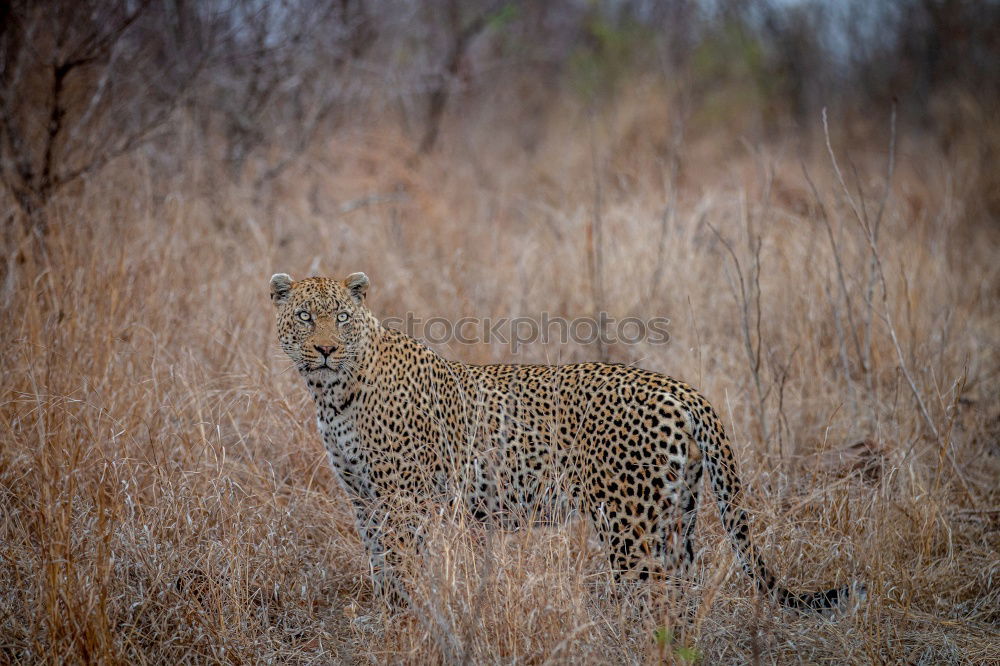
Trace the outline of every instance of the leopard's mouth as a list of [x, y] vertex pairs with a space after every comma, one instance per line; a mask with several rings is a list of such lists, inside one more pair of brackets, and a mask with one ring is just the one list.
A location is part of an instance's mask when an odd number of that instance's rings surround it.
[[319, 363], [306, 361], [303, 365], [302, 371], [308, 373], [312, 372], [327, 371], [340, 372], [344, 370], [346, 366], [346, 357], [340, 357], [332, 358], [328, 357]]

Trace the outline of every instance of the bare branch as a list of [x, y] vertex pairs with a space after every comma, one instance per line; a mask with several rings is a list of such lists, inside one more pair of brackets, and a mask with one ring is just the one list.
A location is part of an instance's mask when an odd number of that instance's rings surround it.
[[[869, 394], [873, 392], [872, 364], [873, 324], [873, 304], [874, 290], [876, 283], [876, 258], [873, 253], [869, 265], [865, 301], [868, 307], [864, 324], [865, 330], [864, 355], [863, 360], [866, 371], [866, 381]], [[896, 137], [896, 107], [893, 103], [890, 120], [890, 133], [888, 151], [886, 162], [885, 184], [872, 229], [872, 243], [877, 246], [879, 230], [891, 191], [895, 165]]]
[[[753, 343], [751, 332], [750, 296], [748, 292], [742, 268], [737, 255], [732, 246], [711, 223], [705, 222], [727, 250], [733, 262], [739, 284], [739, 291], [736, 295], [741, 311], [741, 326], [745, 351], [754, 384], [757, 399], [755, 406], [764, 441], [768, 443], [770, 436], [766, 416], [764, 403], [766, 398], [764, 394], [760, 373], [760, 365], [759, 358], [760, 342], [759, 315], [757, 329], [758, 339], [756, 349]], [[759, 252], [755, 256], [755, 261], [759, 262]]]
[[[853, 343], [858, 360], [862, 362], [862, 353], [861, 346], [854, 320], [852, 303], [846, 281], [845, 272], [839, 246], [836, 240], [828, 214], [817, 189], [804, 163], [800, 161], [800, 166], [812, 193], [822, 220], [826, 229], [828, 239], [834, 259], [838, 283], [844, 304], [847, 320], [847, 324], [850, 331], [850, 338]], [[857, 406], [854, 400], [854, 391], [849, 372], [845, 377], [855, 410]], [[842, 352], [842, 359], [847, 360], [846, 352]], [[849, 367], [845, 365], [845, 373]]]

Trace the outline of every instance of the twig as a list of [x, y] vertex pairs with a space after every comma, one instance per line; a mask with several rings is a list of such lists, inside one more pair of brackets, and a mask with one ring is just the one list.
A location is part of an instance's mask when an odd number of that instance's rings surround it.
[[841, 316], [836, 302], [830, 291], [829, 285], [824, 281], [823, 287], [832, 310], [835, 333], [839, 342], [838, 349], [845, 383], [855, 412], [857, 408], [853, 385], [851, 382], [850, 371], [850, 366], [845, 341], [845, 336], [841, 320]]
[[[876, 258], [872, 256], [869, 266], [869, 275], [865, 298], [868, 308], [864, 322], [865, 328], [864, 355], [862, 360], [866, 374], [866, 387], [870, 396], [873, 390], [872, 365], [872, 336], [873, 306], [872, 302], [876, 280]], [[896, 107], [893, 103], [890, 120], [890, 133], [889, 146], [886, 165], [885, 185], [873, 226], [872, 231], [873, 245], [877, 245], [879, 230], [890, 194], [895, 165], [896, 135]]]
[[588, 257], [593, 306], [598, 323], [597, 348], [599, 360], [608, 361], [603, 325], [603, 319], [599, 314], [604, 311], [603, 258], [603, 191], [598, 161], [596, 131], [593, 111], [590, 112], [590, 139], [593, 193], [591, 223], [587, 230]]
[[655, 264], [650, 286], [650, 300], [658, 292], [664, 268], [668, 233], [676, 217], [678, 195], [677, 194], [680, 165], [680, 152], [682, 148], [684, 139], [684, 120], [681, 116], [674, 123], [671, 141], [669, 165], [669, 175], [666, 183], [669, 190], [669, 199], [661, 215], [660, 233]]
[[859, 223], [864, 228], [868, 227], [864, 222], [864, 218], [850, 193], [838, 164], [835, 154], [832, 147], [828, 125], [827, 112], [826, 106], [822, 110], [822, 119], [827, 150], [836, 176], [846, 198]]
[[[828, 214], [816, 187], [804, 163], [799, 162], [804, 176], [811, 190], [822, 220], [824, 223], [834, 259], [839, 288], [845, 305], [845, 309], [852, 340], [859, 362], [862, 360], [862, 354], [860, 341], [857, 336], [857, 329], [854, 322], [852, 303], [846, 281], [845, 272], [839, 246], [836, 240]], [[845, 367], [845, 378], [855, 411], [857, 407], [852, 382], [848, 370], [846, 350], [843, 349], [844, 341], [842, 336], [841, 341], [842, 348], [841, 352]]]
[[[741, 308], [741, 326], [743, 334], [744, 346], [755, 387], [757, 400], [755, 408], [765, 442], [769, 442], [769, 434], [764, 407], [764, 397], [759, 371], [760, 367], [759, 356], [760, 339], [758, 338], [756, 351], [754, 347], [750, 329], [750, 310], [749, 297], [741, 265], [737, 256], [731, 245], [710, 222], [705, 222], [727, 250], [733, 262], [739, 283], [738, 302]], [[759, 243], [757, 257], [759, 262]], [[757, 330], [759, 335], [759, 321]]]

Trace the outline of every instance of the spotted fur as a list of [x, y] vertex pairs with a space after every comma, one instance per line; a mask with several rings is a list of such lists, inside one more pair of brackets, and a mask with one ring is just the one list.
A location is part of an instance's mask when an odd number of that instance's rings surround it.
[[461, 502], [477, 519], [504, 527], [547, 520], [574, 508], [589, 517], [608, 552], [613, 570], [622, 577], [644, 579], [687, 571], [694, 559], [693, 538], [703, 472], [706, 468], [722, 519], [740, 562], [758, 586], [790, 607], [828, 609], [848, 594], [846, 588], [797, 595], [778, 586], [754, 546], [731, 447], [714, 407], [687, 384], [657, 373], [617, 364], [589, 363], [566, 365], [473, 365], [446, 360], [410, 336], [383, 327], [364, 304], [369, 278], [358, 272], [341, 281], [314, 277], [295, 282], [284, 273], [270, 280], [280, 343], [305, 379], [317, 406], [319, 430], [339, 482], [354, 504], [358, 528], [370, 556], [377, 583], [384, 583], [394, 562], [413, 534], [408, 511], [427, 501]]

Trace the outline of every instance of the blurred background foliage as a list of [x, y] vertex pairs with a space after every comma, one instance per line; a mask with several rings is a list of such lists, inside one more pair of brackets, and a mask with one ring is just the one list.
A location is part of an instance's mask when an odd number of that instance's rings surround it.
[[231, 178], [266, 185], [312, 145], [363, 125], [391, 123], [412, 138], [415, 158], [439, 148], [451, 121], [503, 112], [510, 121], [497, 128], [511, 143], [532, 151], [541, 121], [557, 101], [573, 96], [591, 113], [614, 107], [624, 90], [650, 84], [672, 98], [692, 133], [727, 132], [751, 143], [790, 133], [809, 137], [826, 107], [858, 141], [883, 132], [889, 107], [897, 105], [900, 124], [979, 164], [976, 213], [994, 221], [1000, 212], [1000, 183], [994, 167], [1000, 142], [995, 113], [1000, 97], [1000, 2], [989, 0], [845, 0], [835, 3], [806, 0], [558, 0], [547, 2], [524, 0], [338, 0], [334, 2], [238, 0], [85, 0], [74, 2], [13, 0], [0, 6], [0, 172], [6, 195], [43, 229], [42, 209], [54, 193], [126, 153], [143, 148], [165, 169], [182, 169], [191, 148], [222, 164]]

